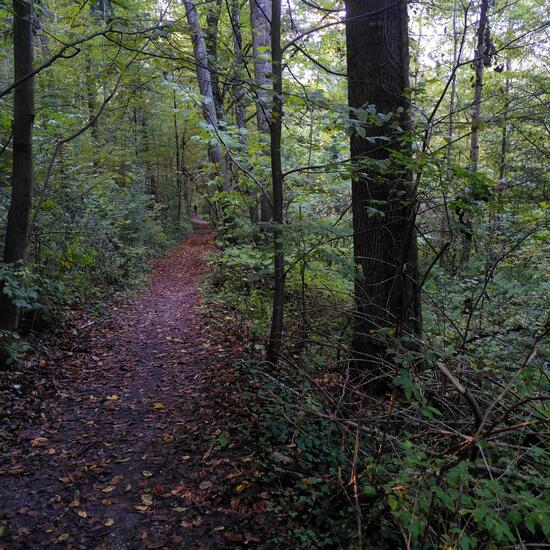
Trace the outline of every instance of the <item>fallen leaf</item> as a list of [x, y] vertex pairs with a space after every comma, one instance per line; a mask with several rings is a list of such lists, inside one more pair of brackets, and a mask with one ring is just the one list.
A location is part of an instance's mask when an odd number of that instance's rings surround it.
[[180, 524], [180, 526], [187, 529], [187, 528], [191, 528], [193, 526], [192, 523], [186, 521], [182, 521]]
[[87, 512], [82, 510], [77, 512], [78, 516], [82, 518], [86, 518], [87, 516]]
[[199, 488], [202, 490], [207, 490], [211, 488], [212, 488], [212, 482], [208, 481], [204, 481], [200, 483]]
[[238, 485], [237, 484], [236, 491], [240, 493], [241, 492], [248, 488], [251, 484], [249, 481], [243, 481], [243, 482]]
[[142, 493], [144, 494], [141, 494], [141, 499], [144, 505], [150, 506], [153, 504], [153, 500], [152, 496], [146, 493]]
[[149, 506], [145, 505], [133, 504], [135, 505], [132, 505], [134, 509], [138, 510], [140, 512], [146, 512], [149, 508]]
[[112, 518], [107, 518], [104, 523], [104, 526], [112, 526], [114, 523], [114, 519]]
[[156, 402], [153, 404], [153, 408], [156, 409], [164, 409], [165, 407], [166, 406], [162, 403], [160, 402]]
[[32, 447], [42, 446], [46, 445], [48, 443], [48, 439], [44, 437], [37, 437], [39, 438], [32, 439], [30, 442]]
[[224, 532], [224, 537], [228, 540], [234, 542], [239, 542], [243, 540], [243, 535], [236, 533], [230, 532], [226, 532], [225, 534]]
[[152, 477], [153, 475], [153, 473], [151, 471], [145, 470], [141, 472], [144, 477]]
[[108, 395], [106, 399], [110, 401], [115, 401], [119, 399], [119, 396], [115, 394], [111, 395]]
[[102, 489], [102, 492], [107, 493], [112, 492], [116, 487], [113, 485], [109, 485]]
[[273, 451], [273, 457], [277, 460], [281, 462], [283, 462], [287, 464], [291, 464], [293, 461], [291, 458], [279, 452], [275, 451], [274, 453]]

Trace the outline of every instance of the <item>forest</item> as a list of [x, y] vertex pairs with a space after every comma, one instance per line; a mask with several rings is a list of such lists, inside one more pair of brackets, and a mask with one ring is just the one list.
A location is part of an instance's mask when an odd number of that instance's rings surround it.
[[11, 0], [0, 9], [0, 550], [64, 548], [106, 550], [255, 548], [456, 550], [550, 548], [550, 306], [550, 13], [545, 0]]

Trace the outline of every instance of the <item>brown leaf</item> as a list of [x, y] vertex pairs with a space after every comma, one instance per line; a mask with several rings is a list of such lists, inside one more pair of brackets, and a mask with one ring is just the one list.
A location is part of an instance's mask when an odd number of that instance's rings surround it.
[[224, 536], [227, 540], [234, 542], [240, 542], [244, 540], [243, 534], [231, 532], [226, 532], [225, 531]]

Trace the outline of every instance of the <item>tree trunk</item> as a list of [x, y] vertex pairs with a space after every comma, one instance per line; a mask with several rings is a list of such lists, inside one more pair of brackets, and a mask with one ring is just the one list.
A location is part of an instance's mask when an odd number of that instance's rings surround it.
[[270, 141], [273, 203], [273, 232], [274, 283], [272, 315], [270, 336], [266, 359], [275, 365], [278, 361], [282, 341], [283, 327], [285, 279], [284, 268], [283, 219], [283, 181], [281, 157], [282, 109], [282, 61], [281, 38], [281, 0], [272, 0], [272, 21], [271, 50], [273, 73], [273, 90]]
[[[348, 95], [352, 118], [356, 119], [358, 128], [351, 137], [353, 230], [354, 234], [354, 257], [358, 269], [355, 285], [356, 307], [352, 348], [355, 361], [358, 365], [376, 365], [387, 357], [388, 336], [419, 336], [421, 331], [421, 317], [415, 223], [416, 193], [410, 167], [407, 163], [411, 153], [406, 132], [410, 129], [409, 104], [406, 95], [409, 85], [408, 19], [406, 0], [346, 0], [347, 26]], [[390, 119], [383, 122], [373, 114], [363, 124], [365, 109], [374, 104], [376, 112]], [[398, 124], [405, 132], [395, 128]], [[363, 110], [359, 114], [354, 109]]]
[[[25, 260], [28, 240], [30, 214], [32, 203], [33, 171], [32, 132], [34, 118], [34, 77], [25, 80], [14, 89], [13, 124], [13, 152], [11, 200], [8, 213], [4, 254], [4, 263], [13, 263]], [[29, 0], [14, 0], [13, 36], [14, 54], [14, 81], [22, 79], [33, 70], [33, 3]], [[0, 330], [14, 330], [17, 325], [17, 309], [13, 306], [4, 293], [0, 291]]]
[[474, 57], [475, 78], [474, 83], [474, 96], [472, 104], [471, 119], [470, 163], [472, 172], [476, 172], [478, 168], [479, 158], [479, 133], [484, 70], [487, 59], [488, 34], [489, 30], [488, 23], [488, 10], [490, 0], [481, 0], [480, 7], [480, 11], [475, 52]]
[[[213, 92], [205, 39], [200, 23], [197, 11], [195, 6], [193, 0], [183, 0], [192, 38], [196, 63], [196, 69], [199, 89], [203, 97], [203, 115], [206, 122], [211, 125], [215, 132], [219, 132], [219, 127]], [[230, 187], [230, 182], [228, 169], [225, 155], [220, 144], [217, 143], [210, 148], [209, 154], [211, 162], [215, 163], [223, 179], [223, 183], [220, 190], [227, 191]]]
[[224, 95], [220, 86], [218, 74], [217, 59], [218, 61], [218, 29], [221, 12], [222, 0], [213, 0], [208, 2], [206, 19], [205, 40], [207, 55], [208, 60], [210, 64], [210, 70], [212, 85], [212, 93], [214, 98], [216, 110], [219, 120], [225, 120], [223, 104], [223, 99]]
[[[263, 136], [268, 137], [270, 130], [269, 117], [272, 95], [270, 90], [271, 86], [270, 77], [272, 70], [272, 65], [269, 53], [271, 41], [271, 23], [270, 18], [272, 10], [272, 0], [250, 0], [250, 9], [254, 71], [254, 81], [256, 100], [256, 106], [257, 126], [261, 140]], [[262, 193], [260, 200], [260, 218], [262, 222], [267, 223], [271, 221], [273, 215], [269, 197]]]
[[[487, 55], [488, 37], [489, 33], [488, 18], [488, 12], [490, 0], [481, 0], [474, 61], [475, 76], [474, 81], [474, 96], [471, 108], [470, 165], [471, 172], [477, 172], [479, 161], [479, 132], [481, 121], [481, 106], [485, 64], [488, 60]], [[460, 260], [461, 269], [467, 267], [469, 263], [473, 241], [473, 228], [468, 212], [462, 212], [462, 215], [459, 214], [460, 220], [463, 226], [462, 232], [462, 248]]]
[[178, 232], [181, 228], [182, 198], [183, 176], [183, 172], [182, 151], [180, 147], [180, 141], [178, 121], [177, 103], [176, 93], [174, 89], [173, 96], [173, 103], [174, 111], [173, 116], [175, 149], [176, 157], [176, 165], [175, 169], [176, 175], [177, 203], [177, 226]]
[[[244, 65], [242, 51], [242, 38], [240, 16], [239, 0], [231, 0], [231, 22], [233, 37], [234, 61], [234, 66], [233, 85], [235, 105], [235, 121], [238, 128], [242, 129], [246, 128], [245, 102], [244, 104], [245, 95], [243, 89]], [[241, 134], [240, 140], [242, 143], [243, 137]]]
[[97, 92], [96, 85], [97, 77], [94, 76], [94, 68], [93, 64], [92, 53], [89, 47], [86, 48], [85, 61], [85, 77], [86, 85], [87, 103], [89, 120], [93, 120], [91, 127], [91, 134], [94, 144], [97, 144], [99, 137], [98, 120], [94, 118], [97, 108]]

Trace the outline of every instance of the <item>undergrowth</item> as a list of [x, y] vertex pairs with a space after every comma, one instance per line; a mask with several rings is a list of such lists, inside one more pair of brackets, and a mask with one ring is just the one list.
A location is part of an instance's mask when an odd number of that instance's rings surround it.
[[[328, 284], [316, 284], [316, 278], [322, 278], [322, 262], [310, 263], [288, 276], [285, 342], [282, 359], [277, 367], [262, 361], [270, 309], [269, 257], [259, 245], [242, 243], [212, 258], [213, 268], [203, 288], [209, 302], [229, 305], [239, 321], [239, 333], [250, 343], [239, 369], [250, 393], [245, 399], [255, 420], [251, 430], [258, 441], [258, 470], [272, 497], [272, 508], [280, 520], [278, 533], [265, 547], [311, 548], [450, 549], [541, 547], [550, 537], [549, 461], [547, 451], [549, 325], [542, 288], [547, 284], [533, 271], [518, 273], [512, 259], [489, 279], [482, 263], [473, 260], [470, 277], [461, 279], [436, 268], [425, 287], [437, 305], [425, 309], [425, 340], [412, 352], [408, 342], [392, 339], [392, 355], [377, 374], [387, 382], [385, 392], [371, 393], [372, 373], [354, 369], [349, 354], [351, 294], [332, 292], [336, 288], [346, 288], [344, 268]], [[482, 292], [486, 303], [482, 309], [468, 309]], [[442, 319], [439, 309], [458, 312], [454, 318]]]

